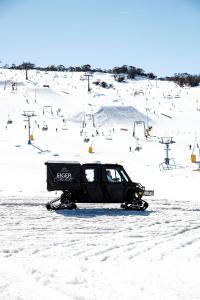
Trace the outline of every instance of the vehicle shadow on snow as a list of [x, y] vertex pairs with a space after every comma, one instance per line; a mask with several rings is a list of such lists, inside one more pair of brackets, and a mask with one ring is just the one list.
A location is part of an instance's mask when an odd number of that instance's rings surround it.
[[126, 210], [114, 208], [109, 209], [107, 208], [80, 208], [82, 209], [70, 210], [55, 210], [56, 214], [68, 217], [87, 218], [93, 218], [101, 216], [118, 217], [135, 216], [139, 216], [146, 217], [150, 215], [154, 211], [142, 211]]

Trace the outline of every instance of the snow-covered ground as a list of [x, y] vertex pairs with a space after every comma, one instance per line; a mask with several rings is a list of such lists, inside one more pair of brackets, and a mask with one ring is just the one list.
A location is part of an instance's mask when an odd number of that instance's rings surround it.
[[[111, 75], [95, 73], [90, 79], [91, 93], [87, 92], [87, 83], [82, 73], [65, 73], [28, 71], [29, 80], [25, 80], [25, 71], [7, 70], [0, 69], [0, 167], [0, 214], [1, 220], [0, 247], [0, 300], [71, 299], [162, 299], [200, 299], [199, 279], [200, 271], [200, 236], [199, 163], [191, 163], [191, 154], [195, 155], [200, 162], [200, 88], [181, 88], [170, 82], [146, 80], [140, 79], [118, 84]], [[60, 160], [86, 162], [115, 162], [123, 165], [133, 181], [140, 182], [148, 189], [154, 189], [155, 195], [146, 199], [150, 207], [144, 212], [122, 211], [117, 204], [79, 204], [79, 209], [75, 211], [46, 211], [45, 202], [58, 196], [56, 192], [46, 192], [46, 167], [44, 163], [48, 160]], [[175, 167], [170, 170], [162, 170], [165, 154], [164, 145], [160, 143], [162, 137], [173, 137], [174, 143], [170, 145], [169, 157], [174, 159]], [[32, 142], [28, 145], [28, 118], [22, 115], [32, 111], [36, 116], [30, 117]], [[105, 89], [92, 83], [98, 80], [113, 84], [113, 88]], [[153, 126], [147, 139], [144, 135], [144, 127]], [[87, 152], [91, 145], [94, 153]], [[82, 129], [83, 121], [87, 126]], [[86, 137], [90, 142], [83, 142]]]

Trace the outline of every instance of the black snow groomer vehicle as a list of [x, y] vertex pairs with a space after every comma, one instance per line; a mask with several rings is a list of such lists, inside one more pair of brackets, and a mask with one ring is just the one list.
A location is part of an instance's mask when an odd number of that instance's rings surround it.
[[147, 209], [148, 203], [141, 198], [145, 195], [148, 196], [153, 195], [153, 191], [145, 191], [145, 187], [138, 183], [132, 182], [132, 181], [122, 166], [117, 164], [107, 164], [95, 163], [81, 164], [77, 162], [55, 161], [48, 161], [44, 164], [47, 166], [47, 191], [63, 191], [60, 197], [51, 201], [46, 204], [46, 208], [49, 210], [68, 209], [77, 209], [77, 203], [121, 203], [121, 208], [131, 210], [143, 211]]

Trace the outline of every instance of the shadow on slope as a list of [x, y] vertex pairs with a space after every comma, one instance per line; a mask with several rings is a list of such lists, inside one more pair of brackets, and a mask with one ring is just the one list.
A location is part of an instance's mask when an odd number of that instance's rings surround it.
[[60, 210], [54, 211], [59, 215], [61, 215], [67, 217], [86, 218], [93, 218], [101, 216], [117, 217], [136, 216], [141, 216], [146, 217], [150, 215], [154, 211], [132, 211], [128, 210], [128, 211], [122, 209], [112, 208], [80, 208], [82, 209], [72, 210]]

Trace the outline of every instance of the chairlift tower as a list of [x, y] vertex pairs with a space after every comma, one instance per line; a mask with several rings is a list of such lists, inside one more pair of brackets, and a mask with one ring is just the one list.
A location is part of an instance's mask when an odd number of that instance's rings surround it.
[[90, 92], [91, 91], [90, 86], [90, 77], [93, 75], [91, 74], [86, 74], [83, 76], [87, 77], [88, 83], [88, 92]]
[[93, 127], [95, 127], [95, 123], [94, 114], [92, 114], [92, 121]]
[[173, 137], [161, 137], [160, 143], [165, 145], [165, 149], [164, 147], [165, 153], [166, 154], [165, 157], [164, 162], [159, 165], [160, 169], [165, 170], [169, 170], [175, 168], [176, 168], [176, 166], [173, 158], [169, 158], [169, 151], [171, 150], [169, 145], [172, 144], [176, 143], [175, 142], [173, 139]]
[[34, 93], [34, 97], [35, 99], [34, 98], [36, 104], [36, 89], [37, 83], [35, 81], [34, 86], [35, 86]]
[[30, 130], [31, 128], [30, 123], [30, 119], [31, 117], [35, 117], [36, 115], [34, 111], [24, 111], [22, 115], [23, 116], [27, 117], [28, 125], [28, 144], [31, 144], [31, 137]]
[[86, 126], [86, 116], [84, 111], [82, 126], [82, 128], [85, 128]]

